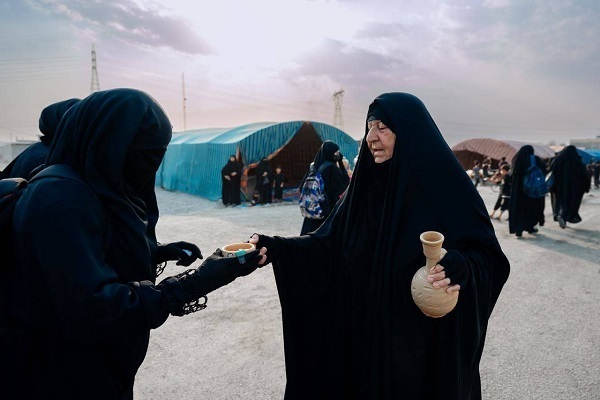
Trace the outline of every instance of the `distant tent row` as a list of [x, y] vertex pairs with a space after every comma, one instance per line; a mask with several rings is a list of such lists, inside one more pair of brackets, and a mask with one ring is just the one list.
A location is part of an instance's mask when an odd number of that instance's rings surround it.
[[201, 196], [214, 201], [221, 198], [221, 170], [228, 160], [230, 155], [235, 155], [243, 165], [242, 188], [243, 194], [250, 198], [255, 182], [255, 168], [262, 157], [268, 157], [270, 164], [274, 170], [277, 165], [281, 165], [285, 178], [285, 187], [297, 187], [323, 141], [331, 140], [338, 144], [341, 152], [351, 163], [358, 152], [358, 142], [344, 132], [330, 125], [322, 123], [306, 121], [293, 121], [280, 123], [270, 122], [255, 123], [233, 128], [211, 128], [181, 132], [174, 134], [157, 174], [156, 185], [172, 191], [178, 191]]
[[492, 161], [492, 167], [495, 169], [502, 157], [506, 157], [506, 160], [510, 163], [517, 152], [522, 146], [529, 144], [534, 148], [534, 153], [543, 160], [552, 159], [555, 155], [555, 151], [548, 146], [515, 141], [506, 141], [485, 138], [481, 139], [471, 139], [461, 142], [451, 148], [462, 167], [466, 170], [472, 169], [475, 161], [481, 161], [489, 157]]

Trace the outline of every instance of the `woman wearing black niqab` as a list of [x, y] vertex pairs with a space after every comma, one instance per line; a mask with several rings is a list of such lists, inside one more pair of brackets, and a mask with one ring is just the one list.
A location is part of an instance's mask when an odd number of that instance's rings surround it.
[[550, 169], [554, 177], [554, 182], [550, 189], [554, 220], [559, 222], [561, 228], [566, 228], [566, 223], [578, 223], [582, 221], [579, 210], [584, 193], [588, 193], [591, 187], [591, 183], [586, 170], [586, 167], [576, 150], [575, 146], [569, 145], [562, 150], [555, 158], [551, 164]]
[[256, 171], [256, 188], [259, 192], [260, 196], [260, 204], [268, 204], [272, 203], [272, 194], [273, 176], [272, 169], [270, 165], [267, 157], [263, 157], [257, 166]]
[[[499, 245], [482, 200], [454, 156], [422, 102], [408, 93], [388, 93], [380, 96], [369, 107], [365, 137], [348, 191], [322, 226], [316, 231], [300, 237], [290, 238], [253, 235], [252, 241], [269, 248], [282, 308], [287, 380], [285, 399], [481, 399], [479, 364], [483, 349], [488, 320], [509, 273], [509, 264]], [[435, 319], [425, 316], [413, 302], [410, 291], [412, 275], [426, 263], [418, 235], [428, 230], [440, 231], [445, 237], [444, 247], [449, 251], [435, 270], [432, 279], [447, 290], [460, 292], [456, 308], [444, 317]]]
[[232, 205], [237, 205], [241, 204], [240, 192], [241, 180], [241, 175], [242, 169], [240, 164], [236, 159], [235, 155], [231, 155], [226, 165], [221, 169], [222, 187], [222, 201], [225, 206]]
[[[300, 185], [302, 187], [307, 176], [313, 168], [320, 173], [323, 179], [325, 192], [327, 198], [328, 206], [326, 210], [329, 210], [325, 216], [327, 217], [347, 187], [349, 182], [349, 177], [341, 161], [342, 157], [339, 151], [339, 147], [334, 141], [325, 140], [316, 155], [313, 162], [304, 177]], [[318, 219], [304, 218], [303, 224], [301, 230], [301, 235], [314, 231], [323, 223], [325, 219]]]
[[43, 109], [40, 115], [39, 122], [39, 129], [42, 134], [40, 141], [31, 145], [16, 157], [0, 174], [0, 178], [17, 178], [29, 179], [33, 170], [44, 163], [48, 153], [60, 121], [66, 112], [76, 103], [81, 99], [74, 98], [54, 103], [48, 106]]
[[530, 145], [525, 145], [514, 155], [512, 162], [512, 173], [511, 194], [509, 206], [509, 232], [516, 235], [518, 237], [522, 237], [523, 230], [533, 234], [539, 232], [535, 225], [543, 226], [545, 222], [544, 212], [545, 206], [545, 196], [540, 198], [532, 198], [526, 195], [523, 185], [523, 180], [531, 164], [530, 157], [534, 155], [535, 162], [542, 172], [546, 175], [546, 165], [539, 157], [534, 154], [534, 148]]
[[178, 260], [177, 264], [186, 266], [202, 256], [197, 246], [182, 242], [157, 247], [154, 226], [158, 218], [154, 189], [154, 177], [171, 137], [171, 124], [161, 107], [148, 94], [132, 89], [115, 89], [92, 94], [75, 105], [62, 120], [46, 161], [46, 167], [33, 178], [16, 205], [13, 226], [16, 262], [8, 280], [1, 280], [3, 293], [7, 293], [7, 315], [2, 315], [0, 331], [0, 376], [11, 384], [2, 385], [4, 398], [43, 399], [132, 399], [135, 375], [146, 354], [150, 330], [161, 326], [170, 314], [180, 316], [203, 308], [196, 301], [211, 291], [253, 271], [262, 259], [258, 251], [249, 253], [240, 260], [223, 257], [219, 249], [205, 260], [199, 268], [164, 280], [155, 286], [156, 262]]

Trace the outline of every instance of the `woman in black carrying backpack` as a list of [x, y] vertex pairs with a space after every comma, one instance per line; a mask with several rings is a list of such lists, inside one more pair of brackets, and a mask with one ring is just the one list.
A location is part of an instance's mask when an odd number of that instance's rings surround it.
[[185, 241], [158, 246], [154, 229], [158, 219], [158, 209], [154, 188], [155, 175], [171, 138], [171, 123], [159, 104], [147, 94], [133, 89], [116, 89], [94, 93], [77, 103], [62, 119], [45, 163], [46, 167], [31, 180], [15, 206], [13, 225], [15, 262], [7, 288], [7, 317], [11, 334], [0, 342], [0, 382], [3, 399], [132, 399], [135, 375], [146, 354], [151, 329], [160, 327], [170, 315], [181, 316], [205, 307], [197, 301], [209, 292], [255, 270], [262, 258], [258, 251], [248, 253], [241, 259], [223, 257], [219, 249], [197, 268], [165, 279], [156, 285], [157, 265], [168, 260], [178, 260], [177, 264], [187, 266], [202, 256], [198, 247]]
[[342, 162], [342, 156], [339, 150], [339, 146], [332, 141], [328, 140], [323, 142], [312, 163], [301, 183], [300, 187], [301, 189], [312, 167], [321, 174], [324, 184], [325, 192], [327, 199], [326, 215], [322, 219], [304, 218], [303, 224], [301, 230], [301, 235], [314, 231], [321, 226], [349, 184], [349, 177]]
[[[545, 222], [544, 214], [545, 204], [545, 196], [538, 198], [529, 197], [524, 190], [523, 180], [530, 166], [530, 156], [535, 154], [532, 145], [524, 145], [515, 155], [512, 162], [513, 169], [512, 176], [512, 186], [509, 210], [509, 232], [517, 237], [522, 237], [523, 230], [533, 235], [538, 232], [536, 225], [543, 226]], [[536, 164], [543, 174], [546, 174], [546, 165], [538, 156], [534, 156]]]

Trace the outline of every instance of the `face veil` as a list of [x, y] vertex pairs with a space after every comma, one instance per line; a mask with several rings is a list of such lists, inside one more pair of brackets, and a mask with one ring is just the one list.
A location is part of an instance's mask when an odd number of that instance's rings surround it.
[[132, 89], [116, 89], [99, 92], [95, 92], [72, 107], [61, 122], [47, 159], [47, 164], [68, 164], [81, 175], [106, 209], [110, 228], [119, 240], [111, 240], [113, 249], [107, 254], [118, 255], [119, 260], [110, 260], [122, 280], [154, 279], [154, 269], [150, 261], [151, 246], [155, 246], [154, 227], [159, 216], [154, 189], [154, 176], [171, 137], [172, 129], [169, 119], [155, 100], [145, 93]]

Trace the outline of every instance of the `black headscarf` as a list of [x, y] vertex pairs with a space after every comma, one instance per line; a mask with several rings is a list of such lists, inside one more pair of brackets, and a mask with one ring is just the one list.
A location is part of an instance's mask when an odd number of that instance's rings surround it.
[[235, 156], [236, 155], [230, 155], [228, 161], [222, 169], [221, 172], [222, 175], [229, 175], [233, 172], [239, 173], [241, 171], [241, 167]]
[[73, 98], [67, 100], [55, 103], [48, 106], [42, 110], [39, 120], [39, 131], [43, 134], [40, 138], [40, 140], [49, 147], [53, 139], [61, 119], [70, 108], [81, 99]]
[[[277, 238], [276, 250], [282, 260], [274, 266], [282, 306], [288, 382], [286, 397], [291, 399], [321, 393], [311, 398], [436, 399], [457, 399], [480, 398], [478, 367], [483, 348], [487, 322], [509, 272], [509, 264], [500, 247], [483, 201], [446, 143], [423, 103], [415, 96], [405, 93], [386, 93], [374, 100], [369, 109], [368, 118], [381, 119], [396, 135], [393, 158], [381, 164], [375, 164], [364, 138], [350, 185], [346, 195], [320, 229], [304, 238]], [[418, 235], [427, 230], [440, 231], [445, 237], [444, 248], [458, 252], [454, 259], [463, 258], [471, 274], [461, 290], [457, 307], [447, 316], [437, 319], [426, 317], [415, 305], [409, 292], [413, 274], [426, 263]]]
[[339, 150], [339, 146], [332, 141], [326, 139], [322, 144], [314, 158], [314, 167], [317, 171], [325, 161], [335, 162], [336, 161], [334, 157], [335, 153]]
[[54, 103], [44, 108], [41, 113], [39, 120], [39, 129], [42, 134], [40, 138], [40, 142], [32, 144], [14, 159], [0, 174], [0, 178], [13, 178], [18, 177], [26, 179], [30, 179], [32, 172], [44, 163], [46, 158], [52, 141], [54, 137], [60, 121], [66, 112], [76, 103], [81, 99], [74, 98]]
[[51, 147], [46, 165], [66, 164], [78, 171], [106, 209], [109, 228], [112, 236], [111, 247], [107, 252], [107, 257], [119, 257], [106, 260], [115, 269], [121, 281], [155, 280], [155, 272], [151, 257], [152, 247], [156, 245], [153, 226], [148, 230], [149, 218], [154, 225], [158, 216], [154, 186], [155, 175], [171, 137], [172, 127], [165, 113], [157, 102], [146, 93], [132, 89], [116, 89], [94, 93], [77, 103], [61, 121], [56, 138]]

